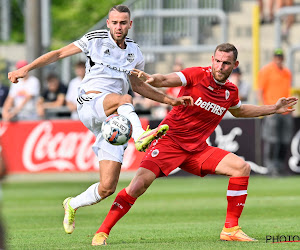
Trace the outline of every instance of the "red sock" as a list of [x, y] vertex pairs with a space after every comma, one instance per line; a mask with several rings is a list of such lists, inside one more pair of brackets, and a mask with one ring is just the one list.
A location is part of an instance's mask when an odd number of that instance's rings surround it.
[[228, 228], [236, 226], [238, 226], [238, 220], [243, 210], [247, 196], [247, 188], [248, 184], [249, 176], [245, 176], [243, 177], [231, 177], [229, 180], [228, 188], [227, 193], [227, 202], [228, 200], [226, 219], [225, 223], [225, 227]]
[[132, 197], [127, 194], [125, 189], [122, 189], [118, 194], [113, 204], [104, 221], [96, 233], [103, 232], [107, 234], [109, 234], [112, 228], [129, 210], [134, 203], [136, 199], [137, 198]]

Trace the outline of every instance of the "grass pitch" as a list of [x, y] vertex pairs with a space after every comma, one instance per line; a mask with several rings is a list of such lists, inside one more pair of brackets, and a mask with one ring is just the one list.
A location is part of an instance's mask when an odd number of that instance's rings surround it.
[[[223, 242], [218, 239], [224, 223], [227, 203], [226, 196], [228, 177], [211, 177], [199, 178], [195, 177], [179, 178], [163, 178], [156, 180], [147, 192], [139, 198], [131, 210], [112, 230], [108, 242], [107, 249], [246, 249], [300, 249], [300, 242], [292, 243], [266, 243], [266, 235], [276, 236], [281, 235], [300, 235], [300, 184], [299, 177], [290, 177], [274, 179], [254, 176], [250, 178], [247, 202], [240, 220], [240, 225], [247, 234], [259, 240], [259, 242]], [[73, 196], [85, 190], [91, 183], [86, 181], [76, 182], [63, 182], [4, 182], [3, 187], [3, 203], [2, 216], [6, 225], [7, 237], [7, 249], [93, 249], [91, 242], [93, 235], [104, 219], [115, 198], [116, 194], [96, 205], [78, 209], [76, 216], [76, 229], [72, 235], [65, 234], [62, 224], [64, 213], [61, 203], [68, 196]], [[129, 181], [120, 181], [117, 192], [128, 185]]]

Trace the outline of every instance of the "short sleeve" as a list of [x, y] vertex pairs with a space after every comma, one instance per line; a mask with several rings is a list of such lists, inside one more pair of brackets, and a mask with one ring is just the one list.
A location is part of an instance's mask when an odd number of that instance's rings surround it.
[[182, 83], [182, 86], [186, 86], [187, 82], [185, 75], [181, 72], [175, 72], [175, 75], [176, 73], [179, 77]]
[[236, 87], [235, 86], [235, 91], [233, 92], [232, 103], [230, 107], [228, 108], [231, 109], [235, 109], [240, 108], [241, 104], [241, 102], [239, 96], [238, 88]]
[[86, 36], [85, 34], [83, 37], [73, 43], [76, 46], [80, 49], [86, 54], [88, 53], [88, 47], [89, 41]]
[[200, 67], [189, 67], [191, 68], [187, 68], [181, 71], [180, 71], [185, 77], [186, 81], [186, 85], [189, 85], [195, 83], [193, 82], [198, 82], [202, 80], [205, 74], [205, 71]]
[[144, 58], [140, 50], [138, 49], [139, 50], [138, 57], [138, 61], [135, 67], [137, 69], [144, 71], [145, 63]]

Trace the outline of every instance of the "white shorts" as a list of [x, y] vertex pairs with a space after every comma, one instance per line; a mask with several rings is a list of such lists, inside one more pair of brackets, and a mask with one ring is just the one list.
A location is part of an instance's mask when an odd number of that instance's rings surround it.
[[105, 114], [103, 106], [103, 99], [110, 93], [104, 93], [96, 94], [93, 93], [89, 94], [79, 94], [77, 101], [77, 109], [79, 118], [84, 125], [96, 136], [96, 140], [92, 147], [93, 151], [97, 156], [99, 161], [104, 160], [110, 160], [122, 163], [123, 159], [124, 152], [127, 146], [127, 143], [119, 146], [115, 146], [107, 142], [102, 136], [101, 129], [102, 123], [107, 117]]

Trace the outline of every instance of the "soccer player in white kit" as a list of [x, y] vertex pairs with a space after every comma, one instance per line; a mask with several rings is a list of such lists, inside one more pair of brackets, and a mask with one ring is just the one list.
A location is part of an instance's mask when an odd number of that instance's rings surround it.
[[99, 159], [100, 181], [90, 186], [87, 190], [75, 197], [69, 197], [64, 200], [63, 204], [65, 211], [65, 215], [63, 223], [65, 231], [70, 234], [75, 230], [75, 212], [80, 207], [96, 204], [107, 197], [114, 193], [118, 182], [124, 151], [127, 145], [114, 146], [105, 141], [101, 134], [101, 124], [108, 116], [116, 112], [128, 118], [132, 124], [133, 128], [133, 136], [137, 150], [144, 151], [154, 139], [160, 138], [168, 129], [168, 125], [162, 125], [155, 129], [144, 131], [132, 104], [132, 98], [128, 93], [130, 81], [133, 90], [143, 96], [159, 102], [169, 104], [173, 106], [184, 105], [192, 105], [193, 101], [191, 97], [186, 96], [177, 98], [170, 97], [158, 91], [154, 88], [140, 80], [135, 76], [130, 75], [130, 71], [135, 68], [143, 70], [144, 64], [144, 60], [138, 45], [126, 36], [132, 25], [130, 18], [130, 11], [127, 6], [122, 5], [118, 5], [111, 8], [107, 22], [108, 31], [104, 30], [98, 30], [90, 32], [85, 35], [80, 39], [60, 49], [49, 52], [36, 59], [28, 65], [18, 70], [9, 73], [8, 77], [11, 82], [17, 83], [19, 78], [24, 77], [29, 71], [49, 64], [66, 57], [83, 52], [87, 55], [86, 68], [86, 73], [79, 88], [79, 92], [77, 108], [79, 117], [83, 124], [95, 134], [96, 138], [93, 149]]

